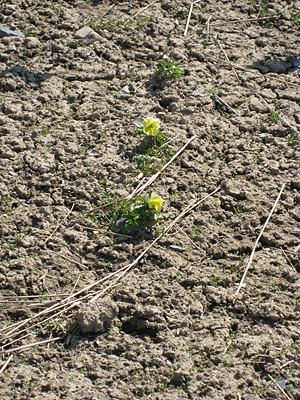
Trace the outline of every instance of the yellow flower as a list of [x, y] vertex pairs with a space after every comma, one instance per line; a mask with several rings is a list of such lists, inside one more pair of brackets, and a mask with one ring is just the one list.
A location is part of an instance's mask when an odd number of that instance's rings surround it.
[[149, 200], [148, 203], [149, 208], [153, 208], [154, 207], [156, 212], [158, 212], [160, 209], [164, 200], [159, 196], [152, 192]]
[[143, 132], [147, 135], [152, 136], [157, 136], [157, 135], [159, 132], [160, 127], [160, 123], [159, 119], [154, 118], [150, 117], [147, 117], [142, 123], [143, 128]]

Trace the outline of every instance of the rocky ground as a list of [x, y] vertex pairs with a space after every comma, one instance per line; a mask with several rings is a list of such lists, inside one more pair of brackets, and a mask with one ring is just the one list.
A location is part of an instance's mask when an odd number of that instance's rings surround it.
[[[299, 251], [300, 235], [300, 82], [299, 77], [300, 1], [204, 0], [194, 6], [188, 30], [184, 35], [191, 2], [160, 0], [133, 18], [135, 14], [149, 4], [145, 1], [5, 0], [1, 2], [0, 25], [25, 33], [25, 37], [5, 36], [0, 39], [0, 236], [1, 342], [4, 350], [51, 338], [62, 337], [59, 341], [14, 352], [0, 379], [1, 399], [198, 399], [231, 400], [285, 399], [276, 381], [291, 399], [300, 400], [299, 355], [300, 334]], [[192, 200], [201, 199], [220, 186], [220, 190], [192, 211], [155, 245], [119, 284], [90, 306], [80, 305], [42, 326], [27, 325], [19, 336], [6, 337], [4, 327], [37, 315], [52, 298], [46, 294], [64, 294], [82, 289], [135, 260]], [[153, 191], [163, 197], [162, 220], [149, 232], [135, 232], [128, 238], [110, 234], [107, 229], [114, 204], [131, 193], [144, 176], [148, 180], [194, 135], [194, 140], [146, 191], [147, 196]], [[168, 145], [152, 152], [147, 163], [138, 166], [135, 157], [142, 153], [142, 136], [136, 132], [135, 121], [149, 116], [159, 118]], [[234, 296], [249, 259], [253, 245], [284, 183], [285, 189], [255, 252], [254, 258], [238, 297]], [[166, 79], [155, 74], [164, 56], [181, 62], [184, 74]], [[7, 361], [9, 354], [3, 353], [0, 368]], [[93, 212], [93, 207], [109, 205]]]

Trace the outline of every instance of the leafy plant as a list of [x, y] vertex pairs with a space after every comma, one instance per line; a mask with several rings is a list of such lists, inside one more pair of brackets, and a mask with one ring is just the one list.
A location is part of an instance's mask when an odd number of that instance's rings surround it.
[[162, 78], [166, 79], [184, 74], [184, 71], [179, 67], [183, 67], [181, 63], [174, 60], [166, 57], [163, 61], [156, 65], [157, 69], [158, 70], [154, 73], [160, 78]]
[[300, 11], [299, 11], [294, 15], [292, 16], [292, 20], [295, 25], [300, 25]]
[[138, 230], [150, 228], [152, 226], [157, 222], [159, 216], [159, 212], [163, 201], [161, 197], [153, 193], [152, 193], [150, 197], [143, 197], [139, 196], [133, 199], [125, 200], [121, 205], [117, 207], [112, 216], [113, 225], [110, 227], [112, 231], [117, 232], [128, 234], [134, 230]]
[[275, 110], [270, 110], [269, 120], [271, 121], [275, 121], [279, 120], [279, 116], [280, 112], [276, 112]]

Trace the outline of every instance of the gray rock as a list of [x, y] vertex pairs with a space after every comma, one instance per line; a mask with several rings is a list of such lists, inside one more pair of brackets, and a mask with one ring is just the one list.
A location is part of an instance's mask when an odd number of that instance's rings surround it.
[[176, 245], [169, 245], [169, 248], [174, 251], [179, 252], [183, 251], [182, 250], [181, 247], [180, 247]]
[[38, 48], [40, 45], [41, 44], [39, 40], [37, 39], [39, 38], [33, 37], [27, 37], [24, 42], [27, 49], [29, 49]]
[[205, 88], [203, 87], [201, 87], [197, 89], [191, 94], [194, 96], [204, 96], [205, 94]]
[[9, 174], [13, 176], [14, 177], [18, 177], [18, 174], [13, 171], [9, 171]]
[[20, 32], [9, 28], [4, 26], [0, 26], [0, 37], [18, 37], [25, 38], [24, 34]]
[[300, 68], [300, 59], [299, 59], [295, 61], [294, 60], [293, 66], [294, 64], [294, 67]]
[[113, 354], [112, 354], [108, 355], [109, 360], [110, 359], [117, 360], [119, 359], [119, 357]]
[[244, 399], [245, 400], [257, 400], [259, 399], [255, 396], [257, 395], [251, 394], [247, 395], [246, 395]]
[[126, 86], [122, 88], [121, 91], [122, 92], [128, 94], [130, 94], [130, 90], [128, 86]]
[[298, 233], [300, 232], [300, 229], [299, 228], [295, 228], [294, 227], [293, 232]]
[[79, 39], [84, 40], [88, 42], [88, 44], [91, 44], [97, 41], [101, 42], [101, 38], [100, 35], [87, 26], [86, 26], [75, 32], [74, 37], [75, 39]]
[[277, 383], [281, 388], [282, 389], [284, 390], [285, 388], [285, 382], [286, 382], [284, 379], [277, 382]]
[[112, 321], [118, 314], [119, 310], [115, 303], [109, 299], [101, 299], [97, 301], [83, 306], [82, 306], [80, 310], [75, 314], [75, 318], [81, 328], [83, 333], [92, 332], [105, 332], [110, 326]]

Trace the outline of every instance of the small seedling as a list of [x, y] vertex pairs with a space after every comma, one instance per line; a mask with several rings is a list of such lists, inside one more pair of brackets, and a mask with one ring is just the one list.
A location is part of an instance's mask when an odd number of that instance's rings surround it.
[[273, 110], [270, 110], [269, 120], [271, 121], [275, 121], [279, 120], [279, 116], [280, 112], [277, 112]]
[[166, 57], [163, 61], [156, 65], [157, 69], [155, 73], [158, 77], [162, 79], [166, 79], [184, 74], [184, 71], [179, 67], [182, 67], [182, 64]]

